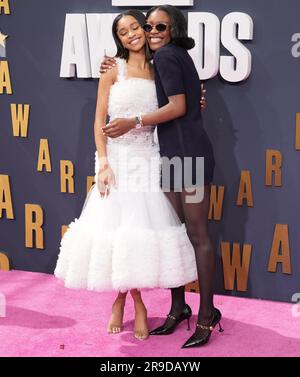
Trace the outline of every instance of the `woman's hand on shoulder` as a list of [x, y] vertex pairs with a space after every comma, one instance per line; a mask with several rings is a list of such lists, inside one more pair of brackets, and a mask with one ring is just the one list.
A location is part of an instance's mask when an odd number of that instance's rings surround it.
[[116, 66], [114, 66], [104, 74], [101, 75], [99, 79], [100, 83], [102, 80], [102, 82], [112, 84], [117, 80], [118, 71], [118, 67]]
[[112, 68], [116, 66], [116, 62], [115, 58], [106, 56], [104, 56], [104, 58], [102, 62], [101, 63], [99, 71], [101, 75], [102, 74], [103, 74], [112, 69]]

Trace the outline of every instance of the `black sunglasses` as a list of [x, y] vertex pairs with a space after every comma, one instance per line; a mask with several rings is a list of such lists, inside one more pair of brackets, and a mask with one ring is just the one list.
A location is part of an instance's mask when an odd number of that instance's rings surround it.
[[152, 24], [146, 23], [144, 26], [143, 24], [143, 28], [145, 32], [151, 32], [153, 29], [154, 28], [159, 32], [163, 32], [167, 29], [168, 25], [161, 23], [159, 23], [154, 26], [150, 25]]

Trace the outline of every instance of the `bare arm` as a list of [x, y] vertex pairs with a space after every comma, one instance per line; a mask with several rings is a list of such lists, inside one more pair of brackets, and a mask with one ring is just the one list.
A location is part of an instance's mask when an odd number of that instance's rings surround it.
[[[142, 115], [143, 126], [154, 125], [170, 121], [177, 118], [184, 116], [186, 112], [186, 99], [185, 94], [181, 94], [168, 97], [169, 101], [166, 105], [151, 113], [143, 114]], [[135, 127], [136, 122], [135, 117], [131, 118], [118, 118], [111, 121], [108, 126], [103, 129], [104, 134], [109, 137], [114, 138], [118, 137], [126, 133]]]
[[[152, 113], [141, 114], [143, 123], [145, 126], [150, 125], [154, 125], [164, 123], [186, 115], [186, 98], [184, 82], [183, 68], [181, 63], [176, 54], [167, 50], [161, 49], [155, 53], [155, 57], [154, 58], [156, 67], [165, 93], [168, 99], [168, 103]], [[127, 132], [135, 127], [135, 118], [130, 118], [126, 119], [116, 119], [110, 122], [109, 126], [104, 131], [108, 137], [117, 137]]]
[[[142, 115], [142, 118], [144, 126], [158, 124], [170, 121], [177, 118], [184, 116], [186, 113], [186, 98], [185, 94], [179, 94], [168, 97], [169, 103], [161, 108], [154, 112]], [[205, 95], [206, 91], [204, 88], [203, 84], [201, 84], [201, 99], [200, 104], [203, 111], [206, 105], [206, 99]]]
[[157, 72], [158, 75], [165, 94], [168, 99], [168, 103], [151, 114], [142, 114], [143, 125], [151, 125], [163, 123], [182, 117], [186, 114], [186, 89], [184, 83], [184, 79], [182, 63], [176, 54], [167, 50], [162, 49], [162, 50], [156, 52], [154, 59]]
[[180, 94], [168, 97], [169, 103], [164, 106], [160, 108], [154, 112], [142, 115], [142, 121], [145, 126], [158, 124], [170, 121], [180, 117], [184, 116], [186, 112], [186, 98], [185, 94]]
[[109, 194], [111, 186], [115, 186], [115, 178], [114, 173], [109, 164], [107, 153], [107, 137], [102, 133], [102, 128], [105, 127], [107, 114], [108, 102], [109, 94], [111, 86], [114, 82], [116, 78], [116, 69], [112, 69], [112, 70], [99, 80], [96, 110], [95, 114], [94, 129], [95, 144], [96, 144], [98, 158], [99, 160], [99, 171], [97, 177], [97, 183], [98, 189], [102, 198]]
[[100, 169], [102, 165], [107, 163], [107, 151], [106, 147], [107, 137], [102, 133], [102, 128], [105, 127], [107, 114], [108, 100], [111, 85], [113, 84], [115, 78], [115, 74], [114, 70], [109, 72], [100, 79], [98, 85], [97, 101], [95, 114], [94, 127], [94, 134], [95, 142], [99, 160], [100, 160]]

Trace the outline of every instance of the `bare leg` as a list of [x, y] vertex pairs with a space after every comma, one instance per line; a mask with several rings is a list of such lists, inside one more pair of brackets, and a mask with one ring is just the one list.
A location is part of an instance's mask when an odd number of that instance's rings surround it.
[[149, 335], [147, 321], [147, 310], [144, 304], [141, 296], [141, 292], [137, 289], [131, 289], [130, 292], [133, 299], [134, 300], [135, 314], [134, 335], [136, 339], [142, 340], [146, 339]]
[[108, 333], [114, 334], [119, 333], [122, 331], [124, 308], [126, 300], [127, 292], [123, 293], [119, 292], [117, 297], [112, 307], [112, 314], [109, 321], [107, 329]]

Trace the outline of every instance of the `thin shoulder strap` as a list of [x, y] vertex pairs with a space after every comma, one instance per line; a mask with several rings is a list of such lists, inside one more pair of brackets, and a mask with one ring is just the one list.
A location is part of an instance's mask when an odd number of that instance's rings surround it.
[[127, 73], [127, 67], [125, 59], [120, 58], [116, 58], [117, 62], [118, 71], [117, 80], [120, 81], [125, 80]]

